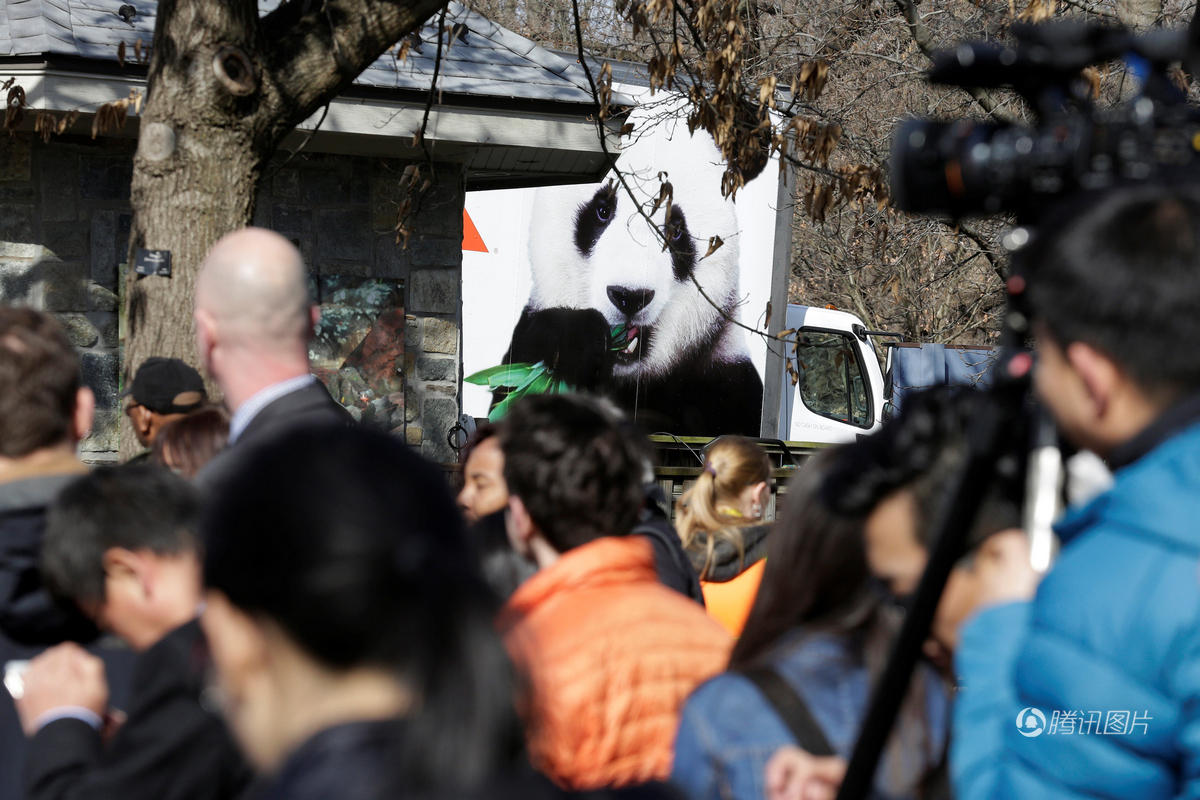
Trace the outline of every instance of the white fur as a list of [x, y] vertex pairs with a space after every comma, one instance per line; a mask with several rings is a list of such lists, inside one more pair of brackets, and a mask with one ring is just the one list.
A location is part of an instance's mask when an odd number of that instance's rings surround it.
[[[675, 280], [671, 256], [624, 189], [617, 182], [617, 212], [588, 257], [581, 256], [574, 244], [575, 214], [607, 181], [598, 184], [550, 187], [536, 190], [530, 234], [532, 285], [529, 307], [536, 310], [555, 306], [599, 309], [613, 325], [626, 321], [607, 296], [608, 285], [654, 291], [653, 301], [633, 317], [632, 324], [653, 326], [654, 333], [640, 362], [616, 367], [617, 375], [665, 376], [722, 322], [721, 314], [704, 299], [690, 278]], [[675, 206], [683, 211], [696, 249], [695, 277], [709, 297], [733, 317], [738, 296], [738, 227], [734, 204], [720, 196], [721, 159], [709, 136], [701, 131], [691, 137], [680, 119], [662, 119], [663, 107], [642, 106], [633, 112], [631, 120], [642, 135], [624, 149], [617, 165], [647, 212], [659, 192], [658, 172], [665, 170], [672, 186]], [[713, 360], [726, 362], [750, 358], [741, 331], [730, 325], [710, 355]], [[712, 235], [720, 236], [726, 244], [710, 257], [702, 258]], [[651, 218], [661, 229], [666, 211], [661, 207]]]

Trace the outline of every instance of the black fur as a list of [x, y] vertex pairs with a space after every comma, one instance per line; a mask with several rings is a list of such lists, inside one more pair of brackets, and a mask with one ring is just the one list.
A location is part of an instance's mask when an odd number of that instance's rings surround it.
[[[609, 348], [610, 327], [599, 310], [556, 308], [536, 310], [525, 308], [514, 330], [512, 342], [503, 362], [546, 362], [558, 377], [577, 389], [609, 396], [647, 431], [664, 431], [682, 435], [716, 436], [731, 433], [753, 436], [759, 435], [763, 385], [750, 360], [719, 364], [711, 360], [712, 351], [727, 323], [714, 325], [708, 339], [693, 348], [691, 356], [676, 366], [668, 376], [634, 378], [613, 376], [614, 355]], [[502, 401], [507, 392], [497, 391], [492, 402]]]
[[672, 206], [668, 220], [664, 227], [663, 233], [672, 257], [673, 274], [676, 281], [683, 282], [689, 279], [695, 267], [696, 261], [696, 253], [695, 242], [689, 231], [684, 212], [677, 207]]
[[756, 438], [760, 432], [763, 387], [761, 379], [750, 360], [725, 363], [711, 361], [709, 350], [702, 350], [663, 377], [615, 378], [608, 393], [619, 406], [631, 412], [636, 422], [647, 432], [668, 432], [683, 436], [716, 436], [735, 433]]
[[613, 355], [609, 348], [610, 327], [602, 313], [594, 309], [552, 308], [534, 311], [525, 308], [513, 331], [510, 347], [501, 363], [535, 363], [542, 361], [551, 369], [556, 377], [583, 391], [597, 391], [611, 379], [613, 364]]
[[598, 189], [590, 200], [579, 207], [576, 212], [575, 225], [575, 244], [579, 253], [585, 257], [590, 256], [593, 249], [600, 236], [615, 216], [617, 208], [617, 194], [615, 186], [611, 183]]

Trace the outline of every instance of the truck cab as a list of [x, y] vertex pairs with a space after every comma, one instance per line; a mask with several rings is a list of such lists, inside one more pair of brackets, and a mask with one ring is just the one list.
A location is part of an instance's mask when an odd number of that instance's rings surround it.
[[787, 311], [781, 366], [778, 438], [815, 445], [843, 443], [876, 430], [893, 411], [900, 409], [905, 393], [944, 384], [986, 387], [990, 382], [990, 368], [995, 359], [994, 349], [984, 346], [888, 341], [880, 344], [887, 351], [882, 355], [876, 348], [876, 338], [882, 336], [900, 338], [896, 335], [869, 331], [858, 316], [844, 311], [790, 304]]
[[883, 421], [886, 398], [884, 377], [872, 337], [860, 319], [853, 314], [832, 309], [788, 304], [785, 326], [790, 332], [784, 344], [782, 394], [779, 411], [779, 438], [797, 442], [828, 444], [847, 442], [878, 429]]

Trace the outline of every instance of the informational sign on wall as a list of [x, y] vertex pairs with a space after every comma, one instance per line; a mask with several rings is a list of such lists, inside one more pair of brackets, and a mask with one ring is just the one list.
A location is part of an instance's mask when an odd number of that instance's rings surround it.
[[774, 160], [732, 200], [720, 196], [722, 165], [719, 152], [706, 132], [688, 133], [680, 96], [662, 92], [651, 98], [640, 87], [615, 87], [644, 101], [632, 113], [633, 133], [624, 139], [617, 170], [601, 183], [468, 193], [464, 226], [472, 245], [463, 249], [463, 368], [482, 385], [464, 384], [464, 412], [486, 418], [508, 394], [584, 387], [613, 398], [647, 429], [685, 435], [760, 434], [766, 341], [741, 327], [763, 330], [772, 283], [780, 172]]

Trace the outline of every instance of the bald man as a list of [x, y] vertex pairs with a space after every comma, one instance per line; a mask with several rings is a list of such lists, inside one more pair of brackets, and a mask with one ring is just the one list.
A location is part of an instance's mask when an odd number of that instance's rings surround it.
[[[309, 299], [306, 268], [298, 250], [283, 236], [265, 229], [247, 228], [226, 235], [213, 246], [200, 268], [195, 291], [195, 322], [197, 350], [205, 369], [222, 390], [231, 415], [229, 445], [235, 450], [270, 438], [289, 428], [329, 424], [351, 425], [350, 416], [309, 372], [308, 345], [320, 313]], [[227, 468], [228, 454], [223, 454], [199, 475], [205, 484]]]

